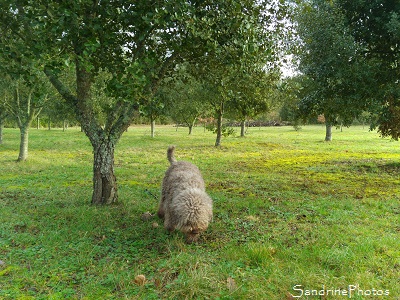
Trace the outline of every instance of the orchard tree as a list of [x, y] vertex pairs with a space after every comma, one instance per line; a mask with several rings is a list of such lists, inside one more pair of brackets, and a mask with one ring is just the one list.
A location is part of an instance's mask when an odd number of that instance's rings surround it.
[[[278, 96], [280, 100], [279, 102], [281, 105], [279, 113], [280, 118], [284, 121], [289, 121], [293, 126], [295, 130], [299, 130], [302, 123], [307, 123], [308, 121], [309, 113], [301, 113], [299, 105], [301, 101], [310, 91], [306, 90], [305, 87], [310, 87], [310, 83], [306, 81], [310, 78], [304, 75], [297, 75], [293, 77], [288, 77], [281, 81], [278, 86]], [[304, 116], [308, 116], [305, 119]]]
[[[354, 39], [360, 46], [359, 52], [372, 70], [370, 73], [374, 80], [368, 82], [368, 87], [369, 97], [374, 100], [369, 105], [368, 110], [373, 113], [378, 113], [378, 118], [373, 122], [372, 127], [377, 127], [382, 136], [390, 136], [397, 140], [400, 136], [400, 63], [400, 2], [397, 0], [376, 0], [366, 1], [336, 0], [345, 17], [345, 24], [349, 28], [349, 32]], [[366, 102], [364, 97], [360, 102]]]
[[242, 69], [244, 70], [233, 75], [232, 80], [233, 89], [232, 98], [230, 99], [228, 109], [235, 118], [241, 121], [241, 136], [245, 137], [245, 127], [247, 119], [256, 117], [258, 114], [269, 112], [277, 103], [276, 93], [277, 91], [277, 83], [280, 75], [278, 70], [266, 70], [264, 66], [251, 65]]
[[[251, 28], [247, 36], [244, 40], [237, 40], [225, 47], [225, 51], [221, 52], [217, 52], [215, 56], [211, 58], [211, 64], [205, 64], [207, 67], [202, 67], [200, 73], [201, 82], [205, 87], [213, 96], [208, 98], [213, 111], [216, 122], [216, 137], [215, 146], [220, 146], [223, 134], [223, 117], [228, 108], [235, 108], [243, 121], [243, 115], [254, 115], [264, 110], [268, 110], [268, 103], [261, 94], [266, 91], [265, 87], [269, 85], [265, 72], [265, 68], [273, 74], [279, 63], [279, 55], [282, 54], [282, 46], [280, 40], [287, 34], [284, 21], [288, 8], [282, 0], [278, 3], [274, 2], [269, 3], [262, 12], [258, 19], [250, 19], [242, 15], [243, 22], [247, 28]], [[239, 31], [245, 30], [240, 27]], [[241, 57], [240, 61], [236, 57]]]
[[206, 115], [209, 109], [209, 102], [210, 92], [189, 72], [190, 66], [188, 65], [181, 65], [178, 69], [176, 75], [166, 80], [161, 89], [160, 92], [166, 99], [166, 107], [167, 113], [174, 121], [177, 127], [182, 124], [184, 126], [188, 127], [189, 135], [192, 134], [193, 127], [194, 127], [198, 118]]
[[1, 99], [2, 105], [10, 116], [14, 118], [20, 131], [20, 142], [19, 153], [17, 161], [25, 161], [28, 157], [29, 131], [33, 120], [38, 116], [48, 99], [48, 91], [42, 79], [38, 78], [38, 82], [34, 83], [35, 82], [26, 83], [23, 79], [13, 80], [9, 77], [7, 78], [3, 78], [4, 82], [8, 83], [8, 87], [3, 92], [3, 98]]
[[326, 126], [326, 142], [332, 139], [331, 128], [341, 122], [348, 127], [352, 122], [368, 105], [367, 101], [360, 102], [361, 98], [368, 99], [368, 85], [374, 78], [373, 73], [360, 55], [358, 46], [347, 25], [345, 17], [335, 1], [314, 0], [309, 2], [305, 2], [300, 6], [295, 20], [300, 44], [297, 54], [299, 61], [299, 70], [310, 79], [306, 81], [310, 85], [305, 89], [310, 92], [300, 101], [300, 111], [306, 116], [324, 115]]
[[[254, 43], [252, 39], [258, 27], [265, 28], [265, 22], [260, 24], [259, 19], [265, 19], [264, 13], [267, 1], [233, 0], [207, 1], [186, 0], [162, 1], [102, 1], [86, 0], [76, 1], [36, 0], [3, 0], [0, 4], [0, 55], [17, 63], [23, 58], [31, 61], [30, 66], [42, 70], [60, 94], [74, 109], [76, 117], [94, 149], [92, 204], [107, 204], [116, 202], [118, 198], [116, 179], [114, 172], [114, 149], [123, 132], [128, 128], [139, 106], [145, 104], [155, 93], [162, 79], [174, 70], [175, 65], [184, 61], [196, 61], [205, 56], [214, 57], [225, 52], [233, 45], [242, 48], [242, 53], [236, 52], [235, 60], [240, 60], [242, 56], [251, 51], [247, 46]], [[100, 106], [106, 119], [103, 125], [96, 110], [99, 106], [93, 99], [93, 84], [101, 72], [109, 73], [106, 91], [111, 100], [106, 105]], [[74, 87], [70, 88], [63, 79], [63, 75], [70, 66], [74, 68]], [[208, 59], [201, 59], [202, 63], [207, 63]]]
[[314, 0], [303, 5], [297, 19], [298, 23], [298, 30], [302, 43], [300, 53], [300, 70], [312, 80], [311, 85], [316, 89], [306, 96], [301, 104], [310, 111], [324, 113], [330, 122], [336, 123], [342, 121], [347, 125], [365, 110], [379, 116], [373, 120], [372, 127], [377, 127], [383, 136], [390, 136], [397, 140], [400, 135], [400, 89], [398, 84], [400, 77], [400, 68], [398, 63], [400, 55], [400, 20], [399, 16], [400, 4], [397, 0], [374, 1], [360, 1], [340, 0], [330, 1]]
[[273, 46], [269, 45], [270, 48], [265, 49], [266, 43], [262, 48], [258, 49], [251, 55], [247, 57], [241, 62], [231, 60], [235, 55], [230, 55], [216, 60], [209, 66], [202, 70], [201, 83], [203, 87], [207, 90], [208, 95], [206, 98], [208, 102], [214, 118], [216, 121], [216, 137], [215, 146], [220, 146], [223, 134], [223, 115], [230, 110], [236, 112], [236, 116], [239, 115], [242, 120], [249, 116], [257, 114], [268, 109], [269, 102], [266, 96], [270, 82], [268, 76], [262, 68], [255, 69], [252, 63], [259, 63], [262, 58], [266, 64], [268, 59], [273, 63], [277, 62], [277, 58], [273, 55], [267, 55], [271, 51]]
[[165, 114], [165, 97], [162, 93], [158, 92], [153, 95], [150, 98], [145, 104], [140, 106], [140, 114], [143, 116], [147, 117], [149, 119], [151, 128], [150, 129], [150, 134], [153, 139], [155, 136], [155, 125], [156, 119]]

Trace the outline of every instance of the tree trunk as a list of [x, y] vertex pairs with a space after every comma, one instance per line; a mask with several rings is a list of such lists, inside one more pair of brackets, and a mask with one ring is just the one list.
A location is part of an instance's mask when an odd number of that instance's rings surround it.
[[221, 110], [220, 108], [217, 112], [217, 135], [215, 145], [216, 147], [221, 145], [222, 133], [222, 126], [223, 108], [221, 104]]
[[192, 133], [193, 128], [196, 122], [196, 119], [198, 118], [195, 118], [192, 123], [190, 123], [188, 127], [189, 127], [189, 135], [193, 134]]
[[20, 144], [19, 155], [17, 160], [18, 162], [27, 160], [28, 154], [28, 138], [29, 126], [23, 125], [24, 126], [20, 126]]
[[151, 137], [154, 138], [155, 136], [155, 120], [152, 119], [151, 122]]
[[241, 123], [241, 135], [240, 135], [241, 137], [245, 137], [245, 130], [246, 124], [246, 120], [242, 120]]
[[330, 123], [326, 122], [326, 132], [325, 141], [332, 141], [332, 125]]
[[116, 178], [114, 172], [114, 151], [115, 145], [110, 142], [102, 141], [97, 145], [93, 145], [94, 151], [93, 179], [93, 187], [92, 204], [98, 205], [99, 204], [110, 204], [114, 203], [118, 200], [117, 185]]
[[0, 144], [3, 144], [3, 133], [4, 125], [4, 121], [1, 117], [0, 120]]

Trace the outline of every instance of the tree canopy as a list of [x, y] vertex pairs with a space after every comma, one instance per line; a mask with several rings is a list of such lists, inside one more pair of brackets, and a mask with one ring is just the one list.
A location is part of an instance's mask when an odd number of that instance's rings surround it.
[[302, 73], [309, 77], [310, 92], [300, 100], [300, 110], [305, 114], [324, 114], [327, 122], [335, 125], [338, 121], [347, 125], [351, 124], [352, 120], [366, 110], [378, 114], [377, 122], [373, 126], [379, 126], [379, 130], [383, 136], [391, 136], [396, 139], [400, 136], [399, 117], [399, 67], [398, 63], [399, 55], [399, 2], [391, 0], [383, 1], [358, 1], [338, 0], [334, 1], [314, 0], [301, 3], [298, 8], [295, 20], [298, 34], [298, 50], [299, 68]]
[[[269, 51], [266, 45], [271, 45], [268, 27], [275, 21], [281, 2], [267, 5], [268, 1], [232, 0], [208, 1], [187, 0], [161, 1], [104, 1], [82, 0], [77, 1], [5, 0], [0, 2], [0, 55], [11, 62], [7, 67], [7, 72], [17, 77], [23, 76], [28, 81], [32, 71], [41, 70], [64, 99], [74, 109], [76, 117], [93, 146], [94, 154], [94, 171], [92, 204], [114, 203], [118, 196], [113, 166], [115, 145], [132, 120], [140, 105], [144, 105], [152, 99], [164, 77], [174, 70], [176, 64], [186, 61], [196, 62], [202, 69], [216, 58], [223, 59], [225, 64], [240, 60], [245, 56]], [[105, 71], [107, 75], [104, 90], [108, 98], [107, 105], [98, 105], [93, 99], [94, 85]], [[71, 87], [64, 79], [64, 74], [74, 68], [74, 83]], [[105, 123], [100, 119], [100, 115], [106, 116]]]

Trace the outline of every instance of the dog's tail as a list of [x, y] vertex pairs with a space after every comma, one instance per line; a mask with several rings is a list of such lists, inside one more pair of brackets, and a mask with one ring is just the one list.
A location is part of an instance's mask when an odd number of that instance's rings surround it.
[[177, 160], [175, 158], [174, 154], [175, 146], [169, 146], [167, 153], [167, 157], [169, 161], [171, 164], [175, 162], [177, 162]]

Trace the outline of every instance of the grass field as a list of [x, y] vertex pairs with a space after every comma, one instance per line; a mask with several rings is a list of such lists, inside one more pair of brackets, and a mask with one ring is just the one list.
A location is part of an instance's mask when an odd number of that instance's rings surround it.
[[[299, 132], [289, 127], [250, 128], [247, 138], [232, 137], [224, 139], [220, 148], [213, 147], [215, 136], [197, 127], [191, 137], [183, 127], [177, 131], [171, 126], [158, 127], [157, 136], [152, 139], [148, 127], [132, 127], [125, 133], [117, 146], [115, 157], [115, 170], [118, 182], [120, 204], [99, 208], [90, 204], [92, 181], [92, 152], [88, 139], [76, 128], [60, 130], [31, 129], [28, 161], [17, 164], [19, 133], [16, 129], [4, 129], [4, 142], [0, 147], [0, 299], [333, 299], [400, 299], [400, 144], [380, 137], [366, 128], [354, 127], [333, 131], [333, 142], [323, 142], [325, 128], [321, 126], [304, 126]], [[181, 233], [167, 234], [157, 217], [143, 222], [141, 215], [147, 211], [156, 213], [162, 177], [167, 167], [166, 150], [169, 144], [176, 144], [176, 158], [196, 163], [203, 173], [209, 193], [214, 200], [214, 221], [197, 244], [187, 246]], [[137, 275], [145, 275], [145, 281], [139, 281]]]

